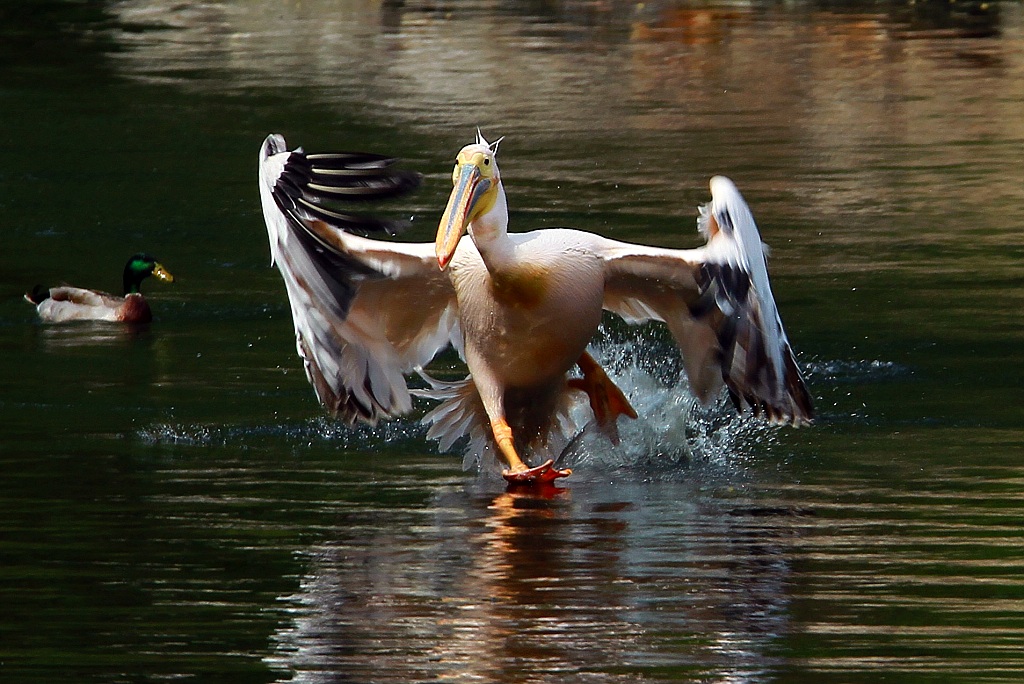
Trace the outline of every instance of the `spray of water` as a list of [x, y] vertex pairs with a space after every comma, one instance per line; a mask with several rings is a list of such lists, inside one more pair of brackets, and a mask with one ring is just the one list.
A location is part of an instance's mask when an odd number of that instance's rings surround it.
[[[757, 443], [763, 446], [774, 432], [761, 421], [738, 415], [724, 397], [707, 406], [701, 405], [690, 390], [674, 344], [660, 335], [656, 330], [648, 328], [627, 337], [616, 337], [603, 331], [590, 350], [627, 396], [639, 415], [636, 421], [621, 417], [619, 421], [620, 445], [613, 445], [591, 425], [587, 426], [564, 451], [560, 460], [566, 466], [601, 471], [634, 471], [648, 477], [669, 476], [696, 462], [731, 468], [740, 468]], [[581, 401], [576, 418], [579, 424], [587, 424], [589, 408]]]
[[[737, 414], [724, 395], [707, 407], [700, 404], [690, 390], [674, 342], [657, 326], [621, 329], [604, 327], [589, 350], [628, 397], [640, 416], [637, 420], [619, 417], [620, 444], [614, 445], [592, 424], [589, 406], [582, 394], [571, 417], [581, 427], [558, 453], [558, 465], [601, 476], [614, 473], [629, 478], [658, 479], [675, 478], [697, 464], [738, 472], [773, 448], [779, 432], [758, 419]], [[422, 450], [426, 431], [416, 415], [373, 425], [348, 426], [324, 417], [297, 422], [242, 426], [159, 423], [137, 431], [136, 436], [150, 445], [264, 447], [268, 437], [299, 450], [321, 446], [354, 451], [378, 451], [383, 447]], [[838, 391], [852, 383], [886, 380], [912, 371], [885, 361], [813, 361], [804, 368], [808, 380], [821, 392]], [[491, 448], [458, 442], [452, 450], [477, 450], [465, 459], [485, 474], [495, 478], [502, 468]]]
[[328, 445], [332, 447], [356, 451], [363, 450], [379, 450], [382, 444], [390, 445], [422, 439], [426, 430], [415, 421], [407, 419], [382, 423], [375, 426], [366, 425], [348, 426], [324, 417], [320, 417], [301, 422], [281, 423], [252, 426], [222, 426], [202, 424], [185, 425], [170, 423], [159, 423], [139, 430], [135, 435], [145, 443], [151, 445], [256, 447], [264, 445], [268, 437], [291, 445], [295, 448], [311, 448], [318, 445]]

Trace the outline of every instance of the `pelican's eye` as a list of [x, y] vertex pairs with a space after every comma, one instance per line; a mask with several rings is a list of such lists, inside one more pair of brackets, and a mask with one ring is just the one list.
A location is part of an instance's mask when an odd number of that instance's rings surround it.
[[491, 161], [489, 157], [485, 157], [483, 162], [485, 166], [489, 166], [491, 162]]

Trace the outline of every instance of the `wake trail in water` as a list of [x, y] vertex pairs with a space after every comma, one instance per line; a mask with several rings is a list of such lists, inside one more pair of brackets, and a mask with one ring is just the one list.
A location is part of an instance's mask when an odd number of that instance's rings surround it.
[[426, 434], [426, 429], [416, 421], [405, 419], [391, 421], [373, 426], [363, 424], [348, 426], [325, 417], [320, 417], [300, 422], [284, 423], [253, 426], [225, 426], [202, 424], [187, 425], [168, 423], [159, 423], [139, 430], [135, 435], [149, 445], [165, 444], [191, 446], [265, 446], [267, 438], [280, 440], [294, 447], [312, 448], [321, 445], [354, 450], [376, 450], [383, 446], [420, 439]]
[[[590, 351], [635, 406], [639, 419], [619, 418], [620, 444], [614, 445], [592, 425], [589, 406], [582, 395], [571, 415], [581, 429], [560, 454], [557, 465], [600, 473], [638, 473], [645, 477], [671, 476], [698, 462], [733, 470], [744, 470], [751, 458], [770, 452], [777, 442], [779, 430], [762, 420], [737, 413], [724, 393], [708, 407], [700, 404], [690, 390], [676, 346], [669, 336], [654, 326], [620, 334], [603, 328]], [[375, 451], [384, 447], [423, 451], [427, 428], [418, 420], [430, 405], [411, 416], [371, 425], [348, 426], [324, 416], [300, 422], [242, 426], [160, 423], [139, 430], [135, 435], [148, 445], [264, 447], [270, 439], [298, 450], [323, 446], [358, 451]], [[823, 395], [843, 390], [843, 385], [891, 380], [912, 373], [908, 368], [886, 361], [813, 360], [802, 368], [819, 402]], [[495, 475], [501, 470], [492, 453], [481, 454], [481, 470]], [[851, 415], [827, 415], [817, 421], [864, 420], [855, 410]], [[458, 452], [467, 447], [457, 443], [452, 450]]]

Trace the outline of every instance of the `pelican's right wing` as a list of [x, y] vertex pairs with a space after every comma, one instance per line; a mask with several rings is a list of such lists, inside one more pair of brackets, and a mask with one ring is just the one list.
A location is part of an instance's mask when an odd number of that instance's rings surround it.
[[702, 208], [698, 225], [709, 241], [703, 248], [687, 250], [666, 249], [606, 240], [601, 250], [606, 265], [605, 308], [621, 315], [626, 321], [664, 320], [682, 351], [684, 365], [693, 390], [702, 401], [709, 401], [725, 384], [738, 410], [749, 408], [777, 423], [808, 424], [814, 416], [812, 402], [779, 316], [769, 283], [764, 247], [750, 210], [732, 181], [719, 175], [711, 180], [712, 202]]
[[393, 225], [373, 218], [336, 211], [323, 200], [353, 200], [394, 196], [418, 186], [418, 176], [391, 168], [392, 159], [367, 154], [306, 154], [300, 149], [288, 152], [283, 136], [269, 135], [262, 147], [259, 160], [260, 192], [273, 263], [277, 265], [286, 284], [296, 336], [297, 349], [304, 362], [305, 371], [322, 404], [347, 422], [370, 421], [406, 413], [411, 407], [410, 394], [403, 374], [423, 365], [448, 344], [460, 340], [453, 287], [437, 263], [433, 243], [393, 243], [361, 237], [352, 232], [390, 231]]

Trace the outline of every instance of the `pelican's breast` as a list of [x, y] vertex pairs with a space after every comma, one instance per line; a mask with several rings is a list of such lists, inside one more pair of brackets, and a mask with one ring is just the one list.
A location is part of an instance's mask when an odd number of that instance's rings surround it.
[[572, 367], [592, 337], [601, 320], [604, 280], [600, 261], [586, 250], [574, 249], [571, 244], [535, 240], [518, 245], [515, 260], [495, 273], [489, 272], [475, 248], [459, 250], [452, 271], [468, 353], [478, 357], [509, 386], [522, 386], [549, 383]]
[[549, 300], [553, 284], [552, 275], [550, 267], [534, 264], [524, 263], [507, 271], [491, 274], [490, 283], [491, 295], [495, 301], [506, 308], [535, 311]]

